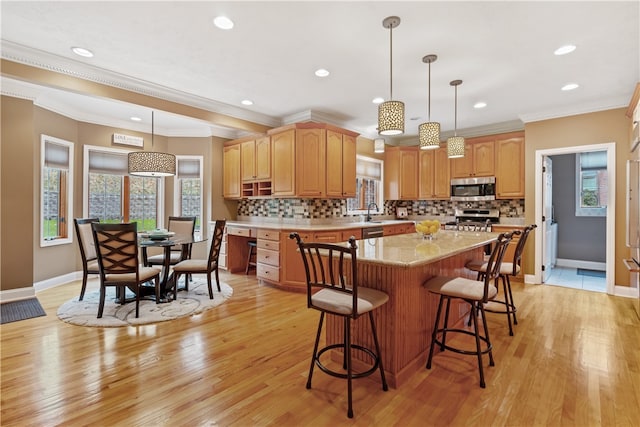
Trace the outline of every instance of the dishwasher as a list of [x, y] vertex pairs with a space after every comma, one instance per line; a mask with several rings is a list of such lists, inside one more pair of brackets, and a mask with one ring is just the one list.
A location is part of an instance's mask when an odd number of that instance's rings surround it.
[[362, 238], [365, 239], [383, 237], [384, 233], [383, 232], [383, 227], [381, 226], [373, 226], [375, 227], [371, 227], [363, 228], [362, 233]]

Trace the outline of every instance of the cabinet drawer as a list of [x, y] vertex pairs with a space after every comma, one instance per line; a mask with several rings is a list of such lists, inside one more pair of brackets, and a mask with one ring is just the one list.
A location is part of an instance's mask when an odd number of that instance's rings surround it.
[[257, 277], [275, 282], [279, 282], [280, 278], [280, 268], [271, 266], [264, 264], [258, 263], [257, 268]]
[[252, 233], [252, 229], [248, 228], [238, 227], [227, 227], [227, 234], [232, 235], [246, 237], [251, 237], [256, 233]]
[[313, 241], [317, 242], [326, 243], [336, 243], [341, 241], [341, 237], [342, 237], [340, 232], [326, 232], [324, 233], [316, 233], [313, 237]]
[[275, 241], [279, 241], [279, 233], [278, 231], [270, 230], [258, 229], [257, 234], [257, 238], [259, 239]]
[[280, 241], [263, 240], [258, 237], [257, 244], [258, 249], [267, 249], [275, 251], [279, 251], [280, 249]]
[[348, 241], [351, 236], [354, 236], [356, 240], [358, 240], [362, 239], [362, 229], [358, 229], [343, 230], [341, 233], [341, 241]]
[[275, 267], [279, 267], [280, 263], [279, 262], [279, 252], [271, 250], [258, 248], [257, 253], [257, 262], [267, 264]]

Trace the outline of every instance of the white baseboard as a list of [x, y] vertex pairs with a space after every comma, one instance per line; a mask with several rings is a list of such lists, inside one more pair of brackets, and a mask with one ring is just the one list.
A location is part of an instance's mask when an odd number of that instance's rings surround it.
[[82, 271], [77, 271], [70, 273], [64, 275], [55, 277], [38, 282], [34, 283], [34, 288], [36, 292], [37, 292], [71, 282], [82, 279]]
[[33, 287], [26, 287], [1, 291], [0, 292], [0, 303], [8, 302], [31, 298], [35, 296], [35, 291]]
[[633, 298], [639, 298], [639, 290], [636, 288], [634, 288], [626, 286], [620, 286], [616, 285], [614, 289], [614, 295], [617, 296]]
[[593, 270], [606, 271], [606, 263], [602, 262], [597, 262], [577, 260], [565, 259], [558, 258], [556, 262], [556, 266], [559, 267], [575, 268], [588, 269]]

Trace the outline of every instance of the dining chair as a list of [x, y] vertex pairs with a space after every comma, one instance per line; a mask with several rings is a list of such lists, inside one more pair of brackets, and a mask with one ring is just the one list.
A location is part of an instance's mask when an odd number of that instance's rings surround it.
[[[522, 231], [516, 230], [512, 233], [515, 235], [520, 235], [512, 259], [507, 262], [502, 262], [499, 276], [502, 281], [504, 298], [502, 299], [495, 298], [491, 301], [485, 304], [485, 311], [489, 312], [506, 314], [507, 316], [510, 336], [514, 336], [512, 324], [518, 325], [516, 314], [517, 309], [513, 297], [511, 288], [510, 277], [514, 277], [521, 273], [521, 260], [528, 237], [531, 231], [538, 226], [535, 224], [531, 224]], [[465, 265], [465, 267], [477, 273], [477, 280], [481, 280], [487, 272], [487, 263], [483, 260], [472, 260]]]
[[74, 226], [82, 260], [83, 274], [82, 285], [79, 300], [82, 301], [85, 293], [89, 273], [99, 275], [99, 267], [97, 257], [96, 250], [92, 233], [91, 223], [98, 223], [100, 218], [74, 218]]
[[[305, 269], [307, 289], [307, 307], [320, 311], [320, 317], [306, 387], [310, 389], [315, 365], [329, 375], [347, 380], [348, 407], [347, 416], [353, 419], [352, 396], [352, 380], [370, 375], [379, 369], [383, 392], [388, 390], [383, 367], [381, 353], [373, 314], [373, 310], [385, 304], [389, 298], [385, 292], [361, 286], [358, 281], [357, 266], [357, 247], [353, 235], [349, 240], [348, 245], [316, 242], [304, 243], [298, 233], [290, 233], [290, 239], [296, 239]], [[328, 345], [318, 350], [325, 314], [339, 316], [343, 321], [343, 342]], [[358, 344], [353, 344], [351, 337], [351, 321], [368, 312], [375, 351]], [[324, 353], [334, 349], [342, 351], [343, 358], [341, 371], [326, 367], [320, 359]], [[365, 354], [372, 361], [372, 365], [367, 371], [353, 372], [352, 361], [352, 350], [356, 350]], [[345, 261], [350, 260], [350, 265]]]
[[[168, 221], [168, 231], [174, 232], [178, 235], [182, 235], [193, 236], [195, 231], [196, 217], [194, 216], [169, 216]], [[175, 245], [171, 247], [169, 265], [174, 265], [182, 261], [191, 257], [191, 253], [192, 245], [190, 244], [185, 252], [183, 245]], [[165, 255], [163, 253], [147, 257], [146, 264], [148, 266], [158, 265], [163, 266], [165, 265]]]
[[[497, 296], [497, 282], [499, 277], [502, 260], [507, 247], [512, 238], [512, 233], [501, 233], [498, 237], [487, 263], [487, 271], [482, 281], [459, 277], [435, 276], [424, 283], [424, 287], [440, 297], [433, 327], [430, 348], [426, 368], [431, 369], [434, 350], [436, 343], [440, 346], [441, 351], [447, 350], [466, 355], [473, 355], [477, 357], [480, 380], [480, 387], [485, 388], [485, 384], [482, 355], [488, 353], [490, 367], [495, 365], [485, 313], [484, 304]], [[473, 326], [473, 332], [454, 325], [449, 327], [449, 315], [451, 303], [454, 299], [462, 300], [470, 305], [470, 315]], [[475, 340], [475, 351], [447, 344], [447, 337], [452, 333], [473, 336]], [[443, 327], [439, 327], [442, 309], [445, 301], [446, 305]], [[482, 317], [484, 335], [480, 334], [478, 324], [478, 314]]]
[[[214, 272], [218, 291], [221, 292], [218, 268], [219, 266], [218, 261], [222, 244], [226, 220], [216, 220], [214, 227], [211, 245], [210, 246], [208, 259], [187, 259], [176, 264], [173, 268], [174, 275], [173, 279], [174, 295], [174, 300], [177, 299], [179, 277], [182, 275], [201, 274], [206, 274], [210, 299], [214, 298], [213, 294], [211, 274]], [[185, 285], [184, 289], [188, 291], [188, 278], [185, 276]]]
[[139, 304], [142, 284], [149, 281], [154, 280], [156, 302], [160, 301], [160, 284], [159, 277], [161, 268], [141, 266], [138, 261], [137, 223], [111, 224], [91, 223], [100, 271], [100, 298], [97, 318], [102, 318], [106, 293], [106, 287], [110, 286], [120, 288], [121, 304], [125, 304], [125, 292], [127, 287], [135, 293], [136, 309], [136, 319], [139, 315]]

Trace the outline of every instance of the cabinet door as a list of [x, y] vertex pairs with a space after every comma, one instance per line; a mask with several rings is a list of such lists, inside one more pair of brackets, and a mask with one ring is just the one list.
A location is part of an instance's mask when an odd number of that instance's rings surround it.
[[295, 130], [291, 129], [271, 136], [271, 144], [273, 168], [272, 179], [272, 196], [295, 196], [295, 172], [296, 168], [295, 159]]
[[414, 150], [410, 151], [401, 151], [400, 161], [401, 181], [401, 189], [400, 200], [413, 200], [418, 198], [418, 151]]
[[342, 196], [348, 198], [352, 198], [356, 196], [356, 137], [348, 135], [343, 135], [342, 152]]
[[269, 136], [260, 138], [255, 141], [255, 169], [256, 179], [261, 180], [267, 180], [271, 178], [271, 140]]
[[241, 168], [240, 164], [241, 160], [241, 154], [240, 156], [241, 148], [239, 144], [231, 146], [224, 147], [223, 154], [223, 198], [240, 198], [241, 194]]
[[434, 151], [434, 179], [433, 197], [437, 199], [449, 199], [450, 197], [451, 186], [450, 167], [450, 160], [448, 157], [446, 148], [439, 148]]
[[465, 153], [464, 157], [460, 158], [455, 158], [450, 160], [451, 170], [451, 178], [465, 178], [473, 176], [474, 171], [473, 162], [473, 148], [471, 144], [467, 142], [465, 145]]
[[343, 161], [343, 134], [333, 131], [327, 130], [326, 135], [326, 195], [329, 197], [342, 197], [343, 189], [342, 165]]
[[432, 149], [428, 150], [421, 150], [419, 154], [419, 199], [431, 199], [434, 195], [434, 184], [435, 186], [434, 176], [435, 152]]
[[524, 198], [524, 174], [525, 170], [524, 157], [524, 137], [515, 137], [506, 139], [498, 140], [496, 148], [496, 198]]
[[473, 176], [495, 176], [495, 145], [494, 141], [486, 141], [488, 142], [475, 143], [472, 145], [473, 149], [473, 157], [474, 169]]
[[241, 162], [241, 178], [243, 182], [250, 182], [256, 180], [255, 164], [256, 160], [255, 147], [255, 142], [256, 141], [252, 140], [241, 143], [241, 152], [240, 156]]
[[296, 152], [295, 156], [296, 162], [296, 195], [303, 197], [321, 197], [325, 195], [326, 183], [326, 163], [325, 159], [326, 153], [326, 133], [325, 129], [296, 129]]

